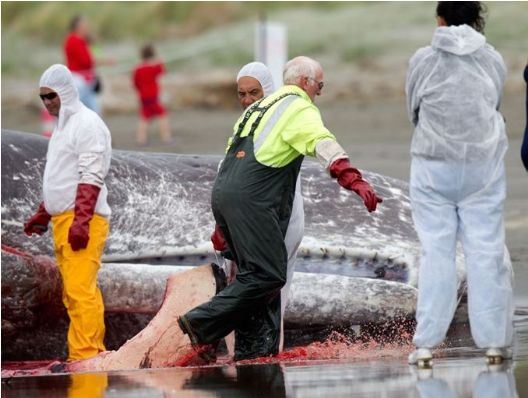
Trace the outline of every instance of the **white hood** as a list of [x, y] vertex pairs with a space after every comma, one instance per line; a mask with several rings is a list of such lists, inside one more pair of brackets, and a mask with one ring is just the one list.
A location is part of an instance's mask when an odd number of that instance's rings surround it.
[[251, 77], [257, 80], [261, 84], [263, 91], [265, 97], [266, 97], [273, 93], [275, 90], [273, 79], [271, 73], [266, 65], [260, 62], [252, 62], [245, 65], [239, 72], [237, 76], [237, 82], [242, 77]]
[[443, 26], [436, 29], [431, 43], [433, 48], [442, 50], [457, 55], [464, 55], [472, 53], [482, 47], [486, 42], [485, 37], [474, 29], [467, 25], [462, 25], [458, 26]]
[[79, 99], [78, 91], [74, 84], [72, 75], [68, 68], [61, 64], [54, 64], [45, 71], [41, 77], [39, 87], [46, 87], [53, 90], [58, 94], [61, 101], [60, 109], [58, 119], [58, 128], [61, 129], [64, 125], [69, 116], [81, 110], [82, 104]]

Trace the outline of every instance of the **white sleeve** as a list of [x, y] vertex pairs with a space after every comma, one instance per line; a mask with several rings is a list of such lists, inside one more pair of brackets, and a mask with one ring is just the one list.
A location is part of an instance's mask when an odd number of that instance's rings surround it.
[[418, 122], [418, 116], [419, 106], [417, 106], [417, 102], [415, 96], [415, 92], [414, 92], [416, 80], [412, 70], [409, 68], [407, 73], [405, 89], [406, 97], [406, 102], [408, 118], [415, 127]]
[[104, 180], [107, 173], [104, 153], [100, 152], [84, 152], [79, 154], [78, 169], [80, 176], [79, 183], [84, 183], [94, 185], [101, 187], [104, 185]]
[[78, 156], [78, 164], [79, 182], [94, 185], [101, 187], [104, 185], [104, 180], [108, 172], [108, 168], [109, 164], [107, 159], [110, 145], [109, 134], [106, 127], [102, 121], [98, 116], [90, 115], [90, 117], [83, 118], [75, 130], [75, 149]]
[[406, 77], [405, 89], [406, 97], [406, 102], [408, 117], [412, 124], [416, 126], [418, 122], [418, 116], [420, 105], [420, 99], [417, 92], [418, 90], [419, 81], [422, 76], [418, 67], [425, 55], [429, 52], [429, 48], [427, 47], [418, 50], [409, 61], [409, 64]]
[[324, 139], [316, 143], [315, 150], [316, 157], [326, 170], [328, 171], [332, 163], [339, 159], [348, 159], [348, 156], [344, 149], [336, 141], [329, 139]]
[[496, 107], [498, 111], [502, 102], [504, 87], [507, 75], [507, 67], [502, 57], [499, 52], [492, 48], [492, 53], [495, 59], [496, 66], [497, 72], [493, 79], [498, 91], [498, 101]]

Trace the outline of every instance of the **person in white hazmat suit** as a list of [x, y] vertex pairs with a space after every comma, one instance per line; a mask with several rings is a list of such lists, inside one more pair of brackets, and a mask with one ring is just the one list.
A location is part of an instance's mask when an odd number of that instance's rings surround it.
[[49, 113], [58, 119], [48, 146], [43, 181], [43, 200], [37, 212], [23, 227], [27, 235], [46, 233], [51, 219], [56, 259], [63, 283], [63, 301], [70, 319], [68, 334], [68, 360], [88, 359], [106, 350], [103, 343], [105, 330], [103, 300], [97, 284], [97, 275], [109, 229], [109, 218], [111, 211], [107, 201], [108, 192], [104, 180], [109, 170], [111, 159], [111, 137], [108, 128], [99, 116], [80, 102], [79, 95], [70, 71], [64, 65], [56, 64], [45, 70], [40, 80], [40, 96]]
[[[289, 293], [293, 276], [297, 254], [299, 248], [304, 234], [304, 214], [303, 201], [301, 189], [301, 179], [300, 174], [297, 179], [294, 198], [292, 208], [292, 212], [284, 240], [287, 252], [287, 278], [286, 283], [281, 290], [281, 321], [283, 321], [285, 309], [288, 301]], [[256, 101], [268, 96], [275, 91], [275, 87], [271, 73], [266, 65], [260, 62], [252, 62], [243, 66], [240, 70], [237, 76], [237, 90], [239, 103], [244, 110]], [[216, 250], [225, 251], [227, 247], [225, 242], [218, 227], [215, 231], [212, 236], [212, 240]], [[224, 268], [229, 280], [234, 278], [236, 264], [230, 260], [226, 260]], [[284, 342], [283, 335], [283, 328], [281, 325], [281, 336], [279, 350], [282, 351]], [[228, 342], [228, 350], [232, 352], [232, 343]]]
[[457, 240], [460, 239], [465, 256], [468, 290], [469, 319], [473, 338], [478, 347], [487, 349], [488, 362], [511, 358], [513, 303], [511, 270], [505, 260], [505, 233], [503, 221], [503, 207], [506, 194], [506, 179], [503, 159], [508, 146], [504, 119], [498, 111], [507, 70], [502, 58], [481, 33], [484, 23], [480, 2], [439, 2], [437, 8], [437, 27], [431, 45], [418, 50], [410, 60], [406, 84], [407, 105], [409, 117], [415, 128], [411, 146], [412, 160], [410, 182], [410, 193], [413, 219], [422, 247], [422, 253], [418, 284], [419, 291], [416, 316], [417, 326], [413, 341], [417, 348], [409, 357], [409, 364], [426, 365], [432, 361], [431, 349], [443, 341], [457, 306], [457, 278], [455, 262]]

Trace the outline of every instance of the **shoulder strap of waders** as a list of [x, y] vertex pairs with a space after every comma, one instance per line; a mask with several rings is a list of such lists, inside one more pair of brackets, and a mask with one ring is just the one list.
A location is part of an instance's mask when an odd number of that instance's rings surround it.
[[235, 136], [239, 136], [245, 127], [246, 123], [254, 112], [259, 112], [257, 119], [252, 123], [251, 129], [248, 136], [253, 136], [256, 129], [260, 123], [265, 113], [276, 103], [286, 97], [291, 95], [298, 96], [300, 95], [296, 93], [286, 93], [271, 101], [270, 103], [262, 107], [259, 106], [263, 99], [262, 99], [251, 106], [246, 113], [236, 132]]

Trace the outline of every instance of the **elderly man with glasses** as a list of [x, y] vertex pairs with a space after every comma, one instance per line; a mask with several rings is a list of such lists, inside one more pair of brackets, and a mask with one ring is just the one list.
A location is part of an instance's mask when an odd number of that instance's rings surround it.
[[280, 291], [286, 282], [287, 264], [287, 252], [284, 241], [291, 213], [297, 178], [304, 156], [317, 157], [328, 172], [341, 186], [358, 194], [370, 213], [382, 201], [357, 170], [351, 166], [346, 153], [323, 123], [319, 111], [313, 102], [323, 87], [323, 71], [319, 63], [307, 57], [297, 57], [287, 62], [284, 72], [285, 85], [274, 93], [248, 107], [234, 126], [234, 133], [229, 142], [226, 156], [217, 175], [212, 194], [212, 209], [216, 221], [238, 266], [238, 271], [235, 280], [210, 300], [177, 318], [181, 328], [189, 337], [192, 345], [203, 358], [210, 361], [214, 360], [211, 349], [220, 338], [235, 330], [235, 361], [278, 354], [281, 323], [281, 308]]
[[108, 128], [98, 115], [81, 103], [71, 73], [64, 65], [56, 64], [46, 70], [40, 80], [40, 97], [49, 113], [58, 118], [49, 144], [43, 179], [43, 201], [36, 212], [23, 227], [26, 235], [41, 234], [47, 231], [49, 222], [52, 222], [56, 258], [63, 283], [63, 301], [70, 319], [68, 334], [68, 359], [73, 360], [90, 358], [105, 350], [103, 340], [105, 331], [103, 299], [97, 284], [97, 274], [109, 229], [108, 219], [111, 212], [107, 202], [107, 189], [104, 181], [109, 169], [111, 158], [111, 137]]

